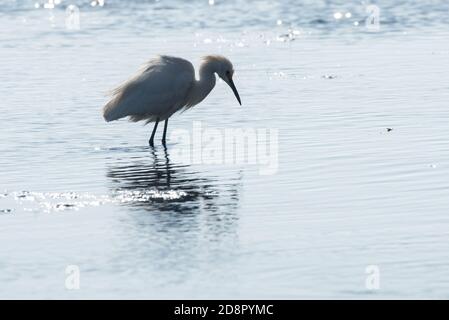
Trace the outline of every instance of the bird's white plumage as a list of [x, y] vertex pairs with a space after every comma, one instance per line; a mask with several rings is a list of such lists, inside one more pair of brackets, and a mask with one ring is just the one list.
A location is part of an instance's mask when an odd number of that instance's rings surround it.
[[181, 58], [166, 56], [160, 56], [151, 60], [134, 76], [112, 91], [112, 99], [105, 105], [103, 115], [107, 122], [129, 116], [132, 121], [146, 120], [148, 123], [157, 119], [162, 120], [169, 118], [172, 114], [186, 106], [188, 101], [188, 94], [195, 81], [195, 73], [193, 65], [188, 61]]
[[104, 106], [103, 115], [106, 121], [110, 121], [128, 117], [133, 121], [138, 121], [142, 120], [155, 123], [149, 142], [150, 146], [154, 146], [154, 138], [159, 121], [165, 120], [162, 142], [165, 146], [168, 118], [175, 113], [184, 108], [190, 108], [204, 100], [214, 87], [216, 83], [216, 74], [228, 84], [233, 91], [240, 105], [242, 103], [232, 78], [234, 72], [232, 64], [227, 58], [217, 55], [211, 55], [203, 57], [199, 70], [199, 79], [195, 80], [195, 72], [192, 64], [188, 61], [181, 58], [166, 56], [160, 56], [150, 61], [133, 77], [112, 91], [112, 99]]

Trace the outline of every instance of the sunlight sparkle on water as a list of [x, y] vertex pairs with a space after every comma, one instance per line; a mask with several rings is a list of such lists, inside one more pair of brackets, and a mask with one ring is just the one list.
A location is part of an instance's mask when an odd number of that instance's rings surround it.
[[337, 20], [341, 19], [343, 16], [344, 15], [340, 12], [335, 12], [333, 15], [333, 17]]

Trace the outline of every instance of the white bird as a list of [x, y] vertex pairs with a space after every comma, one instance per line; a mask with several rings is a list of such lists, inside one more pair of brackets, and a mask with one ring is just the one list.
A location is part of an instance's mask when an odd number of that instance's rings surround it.
[[210, 55], [202, 58], [202, 62], [199, 69], [199, 79], [195, 80], [195, 71], [193, 65], [185, 59], [169, 56], [159, 56], [145, 64], [137, 74], [112, 91], [112, 99], [104, 106], [103, 113], [104, 118], [107, 122], [130, 116], [130, 120], [135, 122], [143, 120], [147, 123], [155, 122], [149, 142], [150, 146], [154, 146], [154, 137], [159, 121], [165, 120], [162, 142], [165, 147], [168, 118], [181, 109], [188, 109], [201, 102], [211, 91], [214, 87], [216, 82], [215, 73], [231, 87], [240, 105], [241, 101], [237, 90], [233, 82], [233, 65], [227, 58], [217, 55]]

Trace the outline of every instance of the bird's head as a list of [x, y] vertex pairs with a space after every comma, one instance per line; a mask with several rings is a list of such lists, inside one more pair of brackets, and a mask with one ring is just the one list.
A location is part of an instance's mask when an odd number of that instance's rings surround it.
[[230, 86], [238, 101], [241, 106], [241, 101], [237, 90], [233, 81], [233, 77], [234, 71], [232, 63], [228, 59], [223, 56], [214, 55], [212, 56], [208, 56], [204, 57], [205, 63], [209, 63], [214, 65], [214, 70], [220, 78]]

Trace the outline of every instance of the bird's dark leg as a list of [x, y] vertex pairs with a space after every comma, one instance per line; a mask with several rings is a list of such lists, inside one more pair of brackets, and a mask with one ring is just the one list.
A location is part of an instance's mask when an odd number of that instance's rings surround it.
[[168, 124], [168, 119], [166, 119], [164, 125], [163, 136], [162, 141], [162, 143], [165, 147], [166, 141], [166, 135]]
[[149, 144], [152, 148], [154, 145], [154, 138], [157, 128], [159, 120], [159, 118], [157, 118], [155, 122], [155, 124], [149, 141]]

